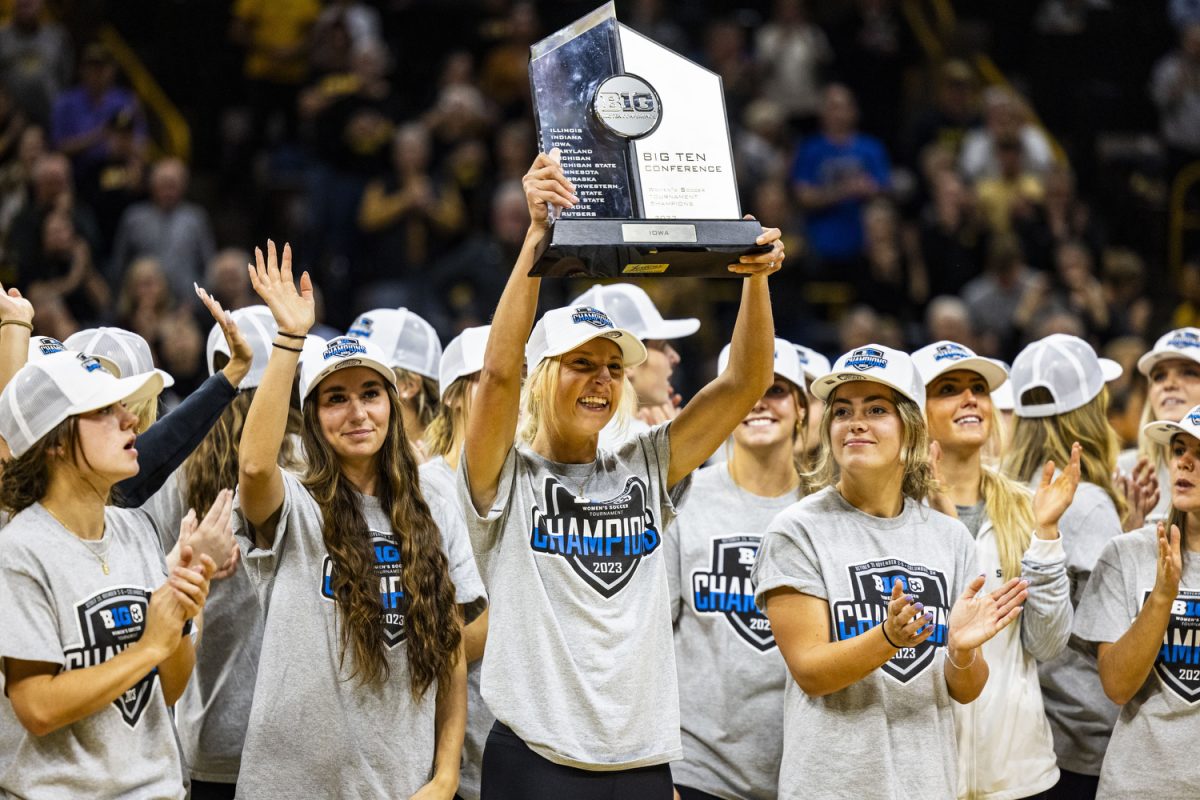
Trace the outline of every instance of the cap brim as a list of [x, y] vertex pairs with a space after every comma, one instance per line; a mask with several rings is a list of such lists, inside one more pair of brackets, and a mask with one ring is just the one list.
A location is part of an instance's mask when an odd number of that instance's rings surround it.
[[163, 389], [163, 379], [156, 371], [126, 378], [117, 378], [103, 386], [87, 398], [73, 405], [69, 410], [69, 415], [76, 415], [98, 410], [120, 402], [131, 403], [157, 396]]
[[1163, 420], [1149, 423], [1142, 427], [1142, 432], [1149, 440], [1162, 445], [1169, 445], [1172, 438], [1179, 433], [1184, 433], [1195, 436], [1195, 432], [1176, 422]]
[[982, 356], [974, 356], [948, 363], [944, 368], [936, 372], [925, 382], [926, 386], [939, 376], [951, 371], [962, 370], [974, 372], [984, 378], [988, 385], [989, 392], [993, 392], [1008, 380], [1008, 372], [993, 360]]
[[1148, 377], [1152, 369], [1158, 364], [1164, 361], [1182, 359], [1200, 363], [1200, 352], [1196, 351], [1161, 350], [1147, 353], [1140, 358], [1137, 363], [1137, 370], [1143, 375]]
[[828, 373], [811, 384], [811, 391], [820, 400], [828, 402], [829, 396], [839, 387], [847, 383], [859, 381], [868, 381], [878, 383], [889, 387], [920, 406], [922, 402], [917, 398], [912, 396], [908, 390], [889, 381], [881, 379], [875, 375], [869, 375], [853, 370], [842, 370]]
[[1100, 358], [1098, 359], [1105, 383], [1118, 379], [1123, 375], [1124, 371], [1123, 367], [1116, 361], [1106, 358]]
[[666, 340], [687, 337], [697, 332], [701, 323], [697, 318], [684, 318], [686, 319], [664, 320], [659, 324], [644, 331], [644, 338], [648, 340]]
[[307, 387], [304, 395], [300, 400], [305, 401], [329, 375], [340, 370], [355, 367], [364, 367], [374, 370], [387, 380], [391, 386], [396, 387], [396, 378], [394, 370], [386, 364], [371, 357], [356, 354], [352, 357], [341, 359], [329, 364], [315, 375]]
[[594, 339], [604, 338], [614, 342], [621, 349], [623, 366], [628, 367], [634, 367], [643, 363], [647, 357], [647, 349], [641, 340], [629, 330], [621, 328], [614, 328], [595, 333], [556, 350], [549, 350], [541, 355], [541, 359], [562, 355], [571, 351]]

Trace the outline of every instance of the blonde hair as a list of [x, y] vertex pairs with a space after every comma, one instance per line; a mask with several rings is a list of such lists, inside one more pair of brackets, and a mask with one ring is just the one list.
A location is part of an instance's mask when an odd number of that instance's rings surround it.
[[159, 396], [156, 395], [142, 399], [127, 405], [127, 410], [138, 418], [135, 428], [135, 434], [139, 435], [143, 433], [157, 421], [159, 409]]
[[477, 379], [479, 373], [472, 374], [455, 379], [446, 390], [435, 416], [425, 429], [423, 442], [429, 457], [446, 457], [450, 454], [458, 433], [465, 430], [470, 401], [470, 387]]
[[[522, 389], [521, 404], [523, 419], [518, 432], [519, 440], [531, 446], [540, 429], [545, 426], [552, 430], [558, 426], [554, 416], [554, 397], [558, 393], [561, 356], [550, 356], [542, 359], [531, 371]], [[621, 378], [622, 387], [621, 400], [616, 408], [613, 419], [617, 421], [618, 429], [624, 429], [635, 412], [636, 394], [627, 376]]]
[[[933, 468], [929, 456], [929, 440], [927, 424], [923, 413], [915, 402], [880, 383], [889, 391], [901, 422], [902, 438], [899, 459], [903, 466], [902, 494], [919, 502], [925, 501], [937, 485], [933, 475]], [[833, 417], [833, 401], [836, 396], [836, 390], [827, 399], [820, 426], [820, 453], [813, 469], [801, 476], [811, 492], [835, 484], [840, 474], [840, 470], [834, 459], [830, 429]]]
[[1159, 466], [1166, 466], [1168, 451], [1166, 446], [1153, 441], [1146, 436], [1143, 429], [1148, 424], [1157, 420], [1154, 414], [1152, 405], [1147, 392], [1139, 425], [1137, 452], [1139, 456], [1146, 456], [1152, 465]]
[[984, 499], [986, 513], [994, 532], [1004, 580], [1020, 577], [1022, 570], [1022, 559], [1032, 540], [1032, 532], [1035, 522], [1032, 504], [1032, 495], [1028, 488], [985, 466], [981, 471], [980, 489]]
[[[1105, 386], [1096, 397], [1077, 409], [1041, 418], [1016, 417], [1010, 450], [1003, 458], [1003, 473], [1026, 486], [1039, 476], [1047, 460], [1052, 460], [1060, 468], [1065, 467], [1070, 461], [1072, 444], [1077, 441], [1082, 445], [1081, 480], [1097, 485], [1112, 500], [1122, 521], [1129, 511], [1125, 498], [1116, 492], [1111, 477], [1116, 465], [1119, 448], [1117, 437], [1107, 419], [1108, 391]], [[1041, 386], [1028, 389], [1023, 398], [1025, 402], [1039, 404], [1053, 402], [1050, 392]]]
[[401, 400], [404, 404], [409, 406], [417, 416], [418, 421], [422, 428], [427, 427], [434, 419], [440, 409], [439, 388], [436, 380], [412, 371], [397, 367], [393, 368], [398, 384], [403, 384], [409, 381], [414, 381], [418, 383], [420, 388], [411, 400]]

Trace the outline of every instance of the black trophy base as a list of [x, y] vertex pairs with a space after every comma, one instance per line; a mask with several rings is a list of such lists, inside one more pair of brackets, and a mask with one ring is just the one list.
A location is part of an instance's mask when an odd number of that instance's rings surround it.
[[764, 229], [756, 220], [669, 220], [559, 219], [552, 227], [548, 244], [530, 272], [531, 277], [683, 277], [734, 278], [745, 277], [726, 269], [742, 255], [766, 252], [771, 247], [755, 244]]

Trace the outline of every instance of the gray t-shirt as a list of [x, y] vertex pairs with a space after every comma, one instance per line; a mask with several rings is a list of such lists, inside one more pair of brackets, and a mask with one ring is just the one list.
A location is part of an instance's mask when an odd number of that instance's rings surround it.
[[458, 477], [476, 557], [493, 603], [481, 676], [482, 696], [493, 713], [538, 754], [558, 764], [592, 770], [618, 770], [663, 763], [681, 757], [676, 676], [669, 593], [661, 531], [669, 525], [690, 478], [665, 492], [670, 452], [668, 423], [632, 438], [615, 451], [600, 450], [596, 460], [587, 464], [559, 464], [514, 446], [503, 465], [493, 506], [480, 517], [469, 496], [464, 457]]
[[[483, 749], [495, 719], [482, 699], [480, 691], [480, 680], [482, 659], [469, 663], [467, 676], [468, 702], [468, 714], [457, 795], [464, 800], [479, 800], [480, 796]], [[419, 466], [423, 489], [427, 496], [432, 493], [442, 494], [461, 516], [463, 507], [459, 501], [455, 480], [455, 474], [443, 457], [438, 456]]]
[[978, 538], [986, 515], [986, 505], [984, 500], [981, 499], [973, 505], [967, 506], [956, 505], [956, 510], [958, 518], [971, 534], [973, 538]]
[[[375, 497], [359, 495], [374, 547], [391, 676], [382, 687], [364, 685], [351, 675], [353, 654], [341, 665], [339, 617], [331, 586], [332, 565], [323, 540], [323, 518], [318, 504], [293, 474], [282, 473], [285, 495], [271, 549], [254, 549], [243, 519], [238, 518], [245, 568], [255, 586], [265, 617], [261, 655], [238, 784], [238, 798], [318, 797], [325, 798], [408, 797], [429, 780], [435, 751], [434, 723], [436, 686], [431, 686], [419, 700], [412, 699], [406, 650], [405, 609], [400, 551], [388, 517]], [[458, 515], [439, 497], [425, 497], [441, 533], [458, 602], [467, 605], [485, 596]]]
[[[67, 670], [92, 667], [111, 659], [141, 637], [150, 593], [166, 580], [166, 564], [151, 524], [140, 511], [108, 507], [105, 511], [105, 532], [101, 542], [85, 543], [64, 528], [38, 503], [16, 515], [0, 535], [0, 657], [56, 664]], [[0, 796], [74, 800], [81, 797], [184, 798], [180, 758], [157, 670], [148, 674], [109, 705], [83, 719], [41, 737], [25, 732], [8, 701], [0, 702], [0, 728], [20, 732], [19, 741], [0, 778]], [[106, 551], [110, 573], [105, 575], [95, 553]]]
[[[1104, 759], [1097, 798], [1200, 798], [1200, 774], [1191, 760], [1200, 723], [1200, 593], [1200, 560], [1195, 553], [1185, 553], [1179, 592], [1152, 671], [1135, 697], [1122, 707]], [[1088, 644], [1116, 642], [1129, 629], [1155, 584], [1157, 569], [1157, 538], [1152, 526], [1113, 539], [1104, 549], [1077, 610], [1074, 635]]]
[[[196, 660], [191, 679], [175, 708], [175, 718], [185, 765], [193, 779], [236, 784], [252, 701], [262, 637], [262, 614], [247, 570], [240, 566], [232, 576], [212, 582], [205, 607], [203, 632], [196, 649]], [[179, 525], [186, 512], [182, 471], [178, 469], [142, 507], [154, 524], [165, 553], [174, 548], [179, 536]], [[196, 509], [201, 520], [208, 509]]]
[[776, 797], [783, 744], [783, 694], [788, 671], [775, 643], [767, 618], [755, 607], [753, 582], [749, 578], [762, 536], [775, 516], [799, 499], [795, 491], [779, 497], [760, 497], [737, 487], [725, 462], [696, 472], [689, 501], [667, 532], [664, 542], [670, 579], [680, 697], [681, 731], [685, 759], [672, 765], [673, 782], [730, 800], [770, 800]]
[[[1094, 656], [1073, 642], [1057, 658], [1039, 663], [1039, 676], [1047, 718], [1050, 722], [1060, 768], [1083, 774], [1098, 775], [1108, 741], [1119, 710], [1105, 695], [1101, 686]], [[1110, 540], [1121, 533], [1121, 523], [1114, 504], [1104, 490], [1095, 484], [1080, 482], [1072, 503], [1060, 519], [1059, 528], [1066, 556], [1066, 563], [1072, 606], [1077, 608], [1097, 559]]]
[[[830, 641], [842, 641], [867, 632], [885, 620], [891, 591], [896, 580], [934, 615], [935, 633], [918, 647], [901, 649], [893, 658], [861, 680], [841, 690], [822, 697], [809, 697], [793, 679], [786, 682], [784, 743], [779, 788], [779, 798], [868, 798], [950, 798], [956, 795], [957, 770], [954, 720], [943, 665], [949, 612], [968, 582], [978, 574], [974, 541], [961, 523], [906, 498], [900, 515], [882, 519], [861, 512], [846, 502], [834, 487], [826, 487], [779, 514], [767, 528], [752, 575], [758, 605], [766, 611], [766, 594], [781, 586], [828, 601]], [[844, 765], [831, 772], [830, 764]]]

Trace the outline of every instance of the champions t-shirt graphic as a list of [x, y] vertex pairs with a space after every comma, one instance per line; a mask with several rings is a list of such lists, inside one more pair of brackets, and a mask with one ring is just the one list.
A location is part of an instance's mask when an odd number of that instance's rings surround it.
[[647, 504], [648, 490], [640, 477], [629, 477], [621, 494], [606, 500], [578, 498], [553, 476], [547, 476], [544, 483], [544, 511], [535, 504], [532, 514], [530, 545], [535, 552], [559, 556], [567, 560], [577, 574], [605, 598], [612, 597], [628, 584], [641, 560], [658, 548], [661, 538], [652, 513]]
[[[403, 585], [403, 573], [400, 549], [392, 535], [372, 530], [370, 534], [374, 560], [374, 571], [379, 578], [385, 642], [392, 649], [406, 639], [405, 621], [407, 602]], [[334, 566], [331, 557], [327, 555], [323, 558], [320, 594], [327, 600], [334, 602], [333, 578]]]
[[922, 672], [933, 660], [935, 647], [946, 644], [949, 590], [945, 574], [923, 565], [912, 565], [896, 559], [885, 559], [847, 566], [854, 598], [832, 602], [833, 632], [839, 641], [866, 633], [887, 618], [887, 609], [894, 583], [899, 581], [905, 594], [913, 595], [933, 617], [934, 633], [917, 647], [901, 648], [882, 668], [886, 674], [905, 684]]
[[[150, 592], [140, 587], [120, 586], [107, 588], [75, 605], [82, 646], [64, 651], [67, 670], [91, 667], [106, 662], [140, 639], [144, 629]], [[130, 728], [137, 726], [149, 701], [157, 672], [155, 668], [112, 702]]]
[[745, 642], [760, 652], [767, 652], [776, 647], [768, 618], [757, 610], [754, 600], [754, 586], [750, 576], [761, 541], [761, 535], [740, 534], [734, 536], [713, 538], [710, 565], [708, 569], [693, 570], [691, 577], [692, 599], [693, 607], [698, 614], [721, 614], [736, 634]]
[[[1159, 653], [1155, 661], [1155, 670], [1162, 684], [1190, 705], [1200, 701], [1200, 591], [1181, 589], [1172, 605], [1170, 618]], [[1143, 590], [1143, 605], [1149, 598], [1152, 590]]]

